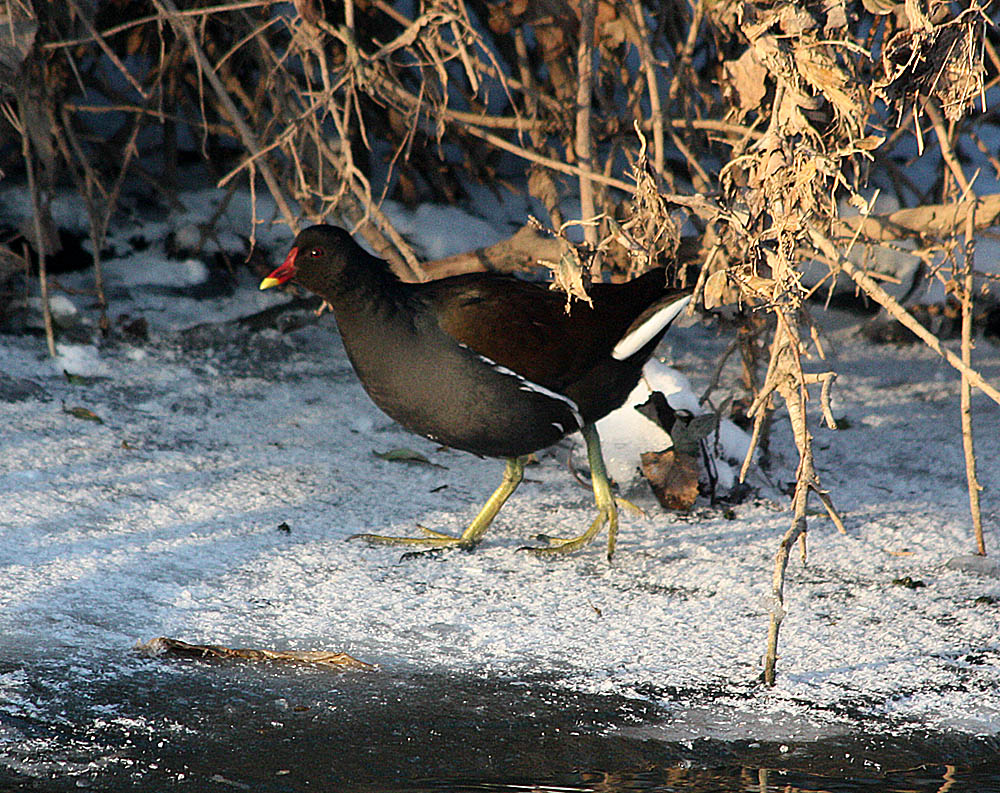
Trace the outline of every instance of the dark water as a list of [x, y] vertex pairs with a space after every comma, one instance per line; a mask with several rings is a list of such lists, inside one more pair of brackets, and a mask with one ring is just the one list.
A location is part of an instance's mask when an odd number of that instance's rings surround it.
[[0, 682], [14, 680], [0, 704], [0, 791], [324, 791], [665, 791], [1000, 791], [1000, 743], [994, 738], [919, 733], [896, 738], [876, 731], [827, 734], [724, 739], [708, 710], [567, 692], [547, 682], [514, 682], [475, 676], [330, 671], [258, 664], [136, 658], [103, 667], [93, 659], [0, 663]]

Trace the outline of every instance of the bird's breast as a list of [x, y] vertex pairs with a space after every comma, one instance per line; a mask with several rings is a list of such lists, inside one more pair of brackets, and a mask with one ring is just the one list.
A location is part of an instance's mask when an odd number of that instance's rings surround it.
[[570, 398], [534, 383], [452, 339], [437, 327], [418, 327], [415, 322], [366, 323], [356, 328], [349, 320], [340, 324], [346, 350], [364, 388], [378, 407], [406, 428], [448, 446], [486, 456], [505, 457], [520, 456], [552, 444], [580, 427], [582, 421], [578, 407]]

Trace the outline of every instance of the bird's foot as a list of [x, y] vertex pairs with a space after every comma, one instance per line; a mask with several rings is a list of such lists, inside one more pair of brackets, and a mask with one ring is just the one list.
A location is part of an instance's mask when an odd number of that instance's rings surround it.
[[464, 535], [459, 537], [446, 534], [418, 525], [419, 529], [424, 532], [425, 536], [413, 537], [378, 535], [371, 533], [360, 533], [349, 536], [348, 541], [359, 539], [364, 541], [371, 545], [393, 545], [416, 546], [432, 550], [455, 547], [470, 551], [476, 545], [476, 541], [469, 538]]
[[[523, 476], [524, 458], [508, 458], [503, 480], [477, 515], [461, 535], [457, 537], [432, 530], [418, 525], [425, 536], [417, 537], [402, 537], [363, 533], [350, 536], [347, 540], [360, 539], [374, 545], [391, 545], [414, 546], [432, 551], [453, 548], [472, 550], [477, 546], [496, 515], [504, 503], [517, 487]], [[404, 554], [404, 558], [422, 555], [423, 551], [412, 551]]]
[[527, 551], [538, 556], [550, 556], [575, 552], [591, 542], [607, 523], [609, 533], [607, 557], [609, 561], [612, 559], [616, 543], [618, 527], [618, 515], [617, 508], [613, 502], [600, 508], [598, 514], [588, 529], [581, 535], [571, 538], [557, 538], [540, 535], [540, 539], [545, 540], [548, 544], [544, 546], [524, 546], [517, 549], [521, 551]]

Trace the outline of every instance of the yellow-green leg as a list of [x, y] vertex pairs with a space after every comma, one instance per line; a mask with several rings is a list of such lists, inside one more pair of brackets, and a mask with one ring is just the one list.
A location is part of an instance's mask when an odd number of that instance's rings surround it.
[[474, 519], [460, 536], [456, 537], [420, 527], [426, 536], [420, 537], [398, 537], [364, 533], [353, 535], [347, 539], [362, 539], [372, 544], [403, 545], [433, 548], [458, 547], [469, 551], [477, 545], [501, 508], [523, 479], [523, 475], [525, 458], [508, 458], [506, 465], [503, 480]]
[[602, 454], [599, 436], [593, 424], [587, 424], [581, 429], [586, 445], [592, 483], [598, 514], [588, 529], [578, 537], [567, 539], [550, 539], [550, 545], [543, 547], [527, 547], [523, 549], [541, 555], [569, 553], [580, 549], [596, 537], [607, 522], [608, 528], [608, 544], [607, 557], [610, 561], [613, 556], [616, 544], [618, 528], [618, 513]]

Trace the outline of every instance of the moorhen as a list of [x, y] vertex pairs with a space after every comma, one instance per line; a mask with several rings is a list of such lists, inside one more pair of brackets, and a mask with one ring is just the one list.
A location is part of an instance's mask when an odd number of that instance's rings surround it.
[[638, 381], [643, 367], [672, 321], [688, 302], [690, 290], [665, 290], [665, 270], [656, 268], [625, 284], [593, 284], [589, 294], [593, 305], [577, 301], [567, 314], [565, 297], [544, 285], [492, 273], [467, 274], [421, 283], [401, 282], [385, 261], [367, 253], [344, 229], [319, 224], [299, 232], [284, 262], [259, 284], [262, 290], [293, 281], [324, 299], [332, 307], [347, 354], [365, 390], [379, 408], [403, 426], [437, 443], [483, 456], [507, 458], [503, 481], [460, 537], [427, 530], [423, 537], [392, 537], [370, 534], [355, 535], [370, 542], [435, 547], [474, 548], [522, 478], [525, 456], [579, 430], [585, 438], [598, 516], [581, 536], [527, 549], [541, 554], [574, 551], [589, 542], [608, 524], [608, 559], [613, 555], [617, 533], [617, 508], [606, 472], [595, 423], [622, 404]]

